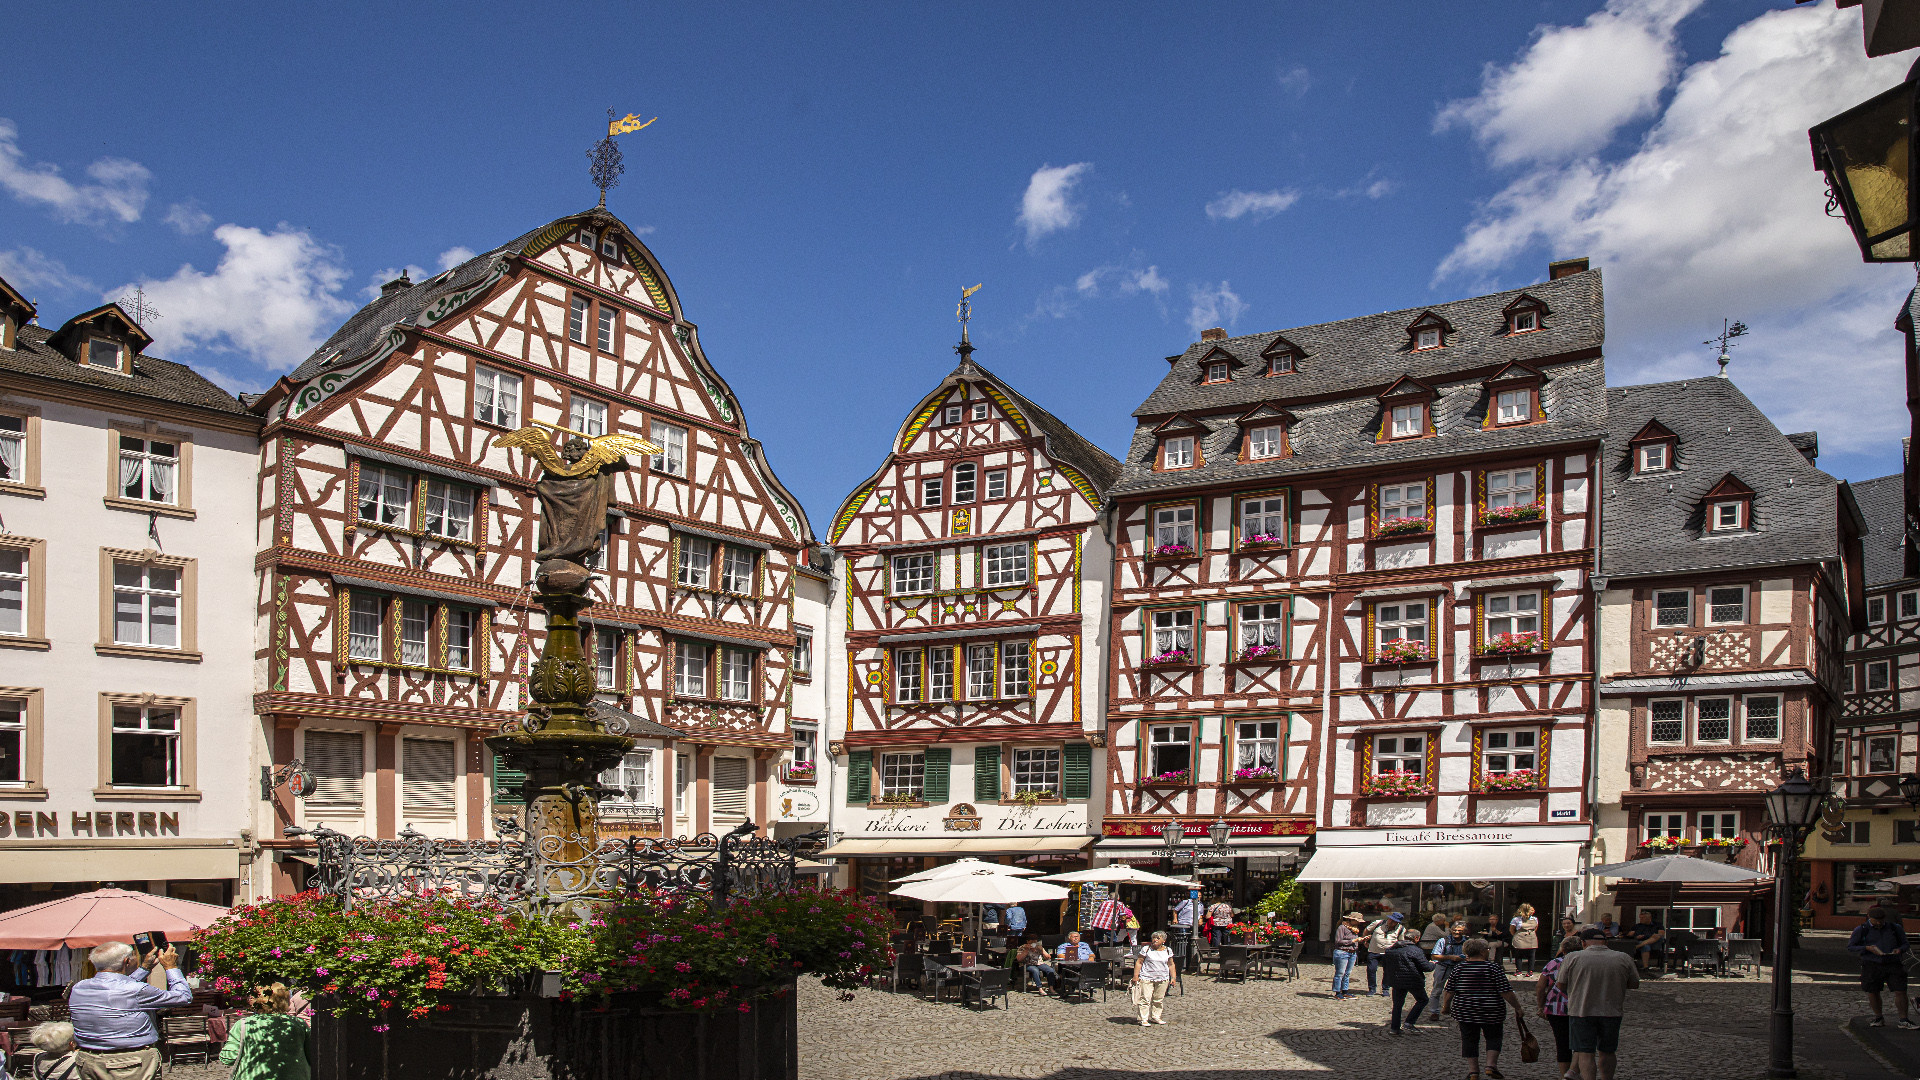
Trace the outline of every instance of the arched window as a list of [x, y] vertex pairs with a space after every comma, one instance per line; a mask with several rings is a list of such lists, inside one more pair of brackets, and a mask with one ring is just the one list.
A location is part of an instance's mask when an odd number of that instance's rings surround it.
[[952, 473], [952, 487], [953, 503], [971, 503], [975, 499], [977, 466], [969, 462], [954, 466]]

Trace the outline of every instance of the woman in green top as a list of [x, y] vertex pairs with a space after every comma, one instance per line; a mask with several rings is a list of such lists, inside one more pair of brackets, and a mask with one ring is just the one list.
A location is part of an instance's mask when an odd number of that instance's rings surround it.
[[232, 1028], [220, 1054], [221, 1063], [233, 1067], [232, 1080], [310, 1080], [312, 1056], [311, 1031], [305, 1022], [290, 1014], [291, 994], [285, 985], [277, 983], [258, 988], [248, 1005], [252, 1011]]

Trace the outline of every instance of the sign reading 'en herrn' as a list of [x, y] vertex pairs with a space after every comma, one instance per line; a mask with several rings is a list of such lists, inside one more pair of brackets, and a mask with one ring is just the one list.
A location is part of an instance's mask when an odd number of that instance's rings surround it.
[[[179, 812], [101, 812], [74, 812], [70, 813], [69, 832], [72, 837], [100, 838], [180, 835]], [[23, 839], [56, 838], [61, 836], [59, 813], [17, 811], [10, 815], [0, 812], [0, 839]]]

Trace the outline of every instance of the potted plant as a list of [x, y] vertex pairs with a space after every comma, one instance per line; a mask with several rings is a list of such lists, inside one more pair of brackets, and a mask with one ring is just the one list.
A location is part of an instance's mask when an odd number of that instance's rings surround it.
[[884, 805], [907, 806], [915, 805], [921, 801], [921, 797], [916, 793], [902, 791], [882, 794], [878, 801]]
[[1402, 516], [1379, 521], [1375, 527], [1375, 537], [1423, 535], [1433, 532], [1434, 520], [1431, 516]]
[[1369, 776], [1363, 786], [1363, 795], [1422, 795], [1430, 793], [1430, 787], [1425, 777], [1420, 773], [1404, 770], [1393, 770]]
[[1032, 808], [1044, 801], [1056, 800], [1058, 796], [1057, 792], [1049, 789], [1026, 789], [1014, 793], [1012, 800], [1023, 807]]
[[1150, 553], [1152, 558], [1165, 559], [1185, 558], [1194, 555], [1194, 549], [1190, 544], [1171, 543], [1155, 545]]
[[1192, 775], [1191, 770], [1171, 770], [1149, 777], [1145, 782], [1150, 785], [1165, 786], [1183, 786], [1190, 783]]
[[1240, 546], [1244, 548], [1250, 547], [1273, 546], [1284, 544], [1284, 537], [1274, 534], [1261, 532], [1244, 535], [1240, 538]]
[[[1307, 900], [1306, 887], [1297, 881], [1296, 877], [1290, 876], [1282, 879], [1275, 889], [1255, 903], [1253, 910], [1255, 914], [1281, 920], [1289, 920], [1300, 917], [1304, 913]], [[1279, 924], [1293, 930], [1289, 924], [1283, 922]]]
[[1702, 856], [1710, 860], [1730, 863], [1746, 845], [1745, 840], [1740, 838], [1702, 838], [1699, 842]]
[[1239, 662], [1246, 662], [1283, 659], [1281, 646], [1275, 645], [1252, 644], [1245, 646], [1238, 658]]
[[1481, 779], [1482, 789], [1486, 791], [1523, 791], [1537, 789], [1540, 785], [1540, 776], [1537, 770], [1512, 770], [1507, 772], [1484, 774]]
[[1184, 665], [1192, 663], [1192, 652], [1188, 649], [1174, 648], [1152, 655], [1142, 661], [1141, 667], [1154, 667]]
[[1277, 770], [1271, 766], [1256, 766], [1235, 769], [1231, 775], [1234, 782], [1247, 783], [1268, 783], [1277, 781], [1279, 777]]
[[1429, 659], [1426, 642], [1404, 638], [1399, 638], [1381, 644], [1376, 654], [1376, 662], [1384, 664], [1398, 664], [1423, 662]]
[[1520, 633], [1503, 633], [1490, 638], [1481, 645], [1479, 651], [1482, 656], [1514, 655], [1538, 653], [1544, 651], [1544, 638], [1540, 632], [1522, 632]]
[[1540, 521], [1544, 515], [1544, 507], [1539, 503], [1502, 507], [1484, 510], [1478, 515], [1479, 525], [1488, 526]]
[[816, 763], [809, 761], [804, 762], [789, 762], [785, 768], [785, 776], [788, 781], [794, 782], [811, 783], [816, 779]]

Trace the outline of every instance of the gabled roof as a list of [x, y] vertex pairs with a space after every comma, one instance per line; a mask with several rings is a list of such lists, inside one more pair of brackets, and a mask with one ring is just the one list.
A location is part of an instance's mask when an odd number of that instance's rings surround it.
[[1238, 417], [1237, 422], [1243, 425], [1264, 420], [1274, 420], [1286, 425], [1290, 425], [1297, 421], [1293, 414], [1271, 402], [1264, 402]]
[[1539, 311], [1543, 314], [1550, 314], [1551, 310], [1545, 302], [1528, 292], [1523, 292], [1518, 295], [1502, 309], [1503, 313], [1508, 313], [1530, 309]]
[[115, 329], [137, 343], [137, 351], [143, 350], [153, 342], [153, 338], [116, 303], [109, 303], [72, 317], [49, 337], [48, 344], [57, 351], [68, 352], [74, 339], [105, 324], [119, 324]]
[[1733, 473], [1729, 472], [1711, 489], [1706, 494], [1706, 498], [1723, 498], [1735, 496], [1750, 496], [1755, 494], [1754, 490], [1743, 482]]
[[1407, 325], [1407, 331], [1411, 333], [1418, 330], [1436, 326], [1446, 333], [1450, 334], [1455, 331], [1453, 325], [1446, 319], [1431, 308], [1423, 311]]
[[1224, 361], [1235, 367], [1245, 366], [1249, 361], [1238, 356], [1224, 349], [1216, 348], [1203, 356], [1199, 365], [1202, 373], [1207, 365], [1216, 361]]
[[[1812, 465], [1730, 379], [1704, 377], [1684, 381], [1608, 389], [1608, 432], [1600, 474], [1604, 517], [1600, 574], [1618, 576], [1814, 562], [1842, 558], [1841, 522], [1843, 493], [1837, 480]], [[1662, 430], [1686, 443], [1689, 452], [1676, 469], [1638, 476], [1633, 474], [1630, 449], [1658, 415]], [[1705, 534], [1703, 504], [1710, 492], [1730, 490], [1730, 482], [1752, 492], [1750, 529], [1722, 534]]]
[[1155, 428], [1156, 433], [1164, 435], [1175, 432], [1206, 431], [1205, 426], [1187, 417], [1180, 415], [1172, 416]]
[[15, 349], [0, 348], [0, 373], [12, 373], [208, 410], [233, 416], [249, 416], [247, 407], [184, 364], [175, 363], [142, 353], [134, 357], [131, 376], [81, 365], [47, 343], [53, 332], [38, 326], [24, 326], [18, 329]]
[[1900, 473], [1889, 476], [1855, 482], [1851, 485], [1867, 526], [1863, 542], [1865, 584], [1870, 587], [1904, 580], [1905, 545], [1904, 500], [1904, 478]]
[[17, 321], [23, 325], [37, 314], [37, 307], [22, 294], [12, 287], [4, 278], [0, 278], [0, 303], [12, 308], [18, 312]]
[[1290, 353], [1295, 357], [1296, 363], [1307, 355], [1306, 351], [1299, 346], [1282, 335], [1274, 335], [1272, 339], [1259, 351], [1258, 355], [1263, 358], [1267, 358]]
[[1629, 445], [1643, 442], [1660, 441], [1677, 438], [1675, 433], [1662, 424], [1656, 419], [1649, 419], [1639, 432], [1627, 440]]
[[1536, 368], [1521, 361], [1512, 361], [1503, 366], [1486, 380], [1489, 385], [1505, 382], [1534, 381], [1542, 378], [1542, 373]]
[[1428, 396], [1434, 393], [1433, 387], [1408, 375], [1404, 375], [1376, 396], [1382, 400], [1398, 397], [1413, 396]]

